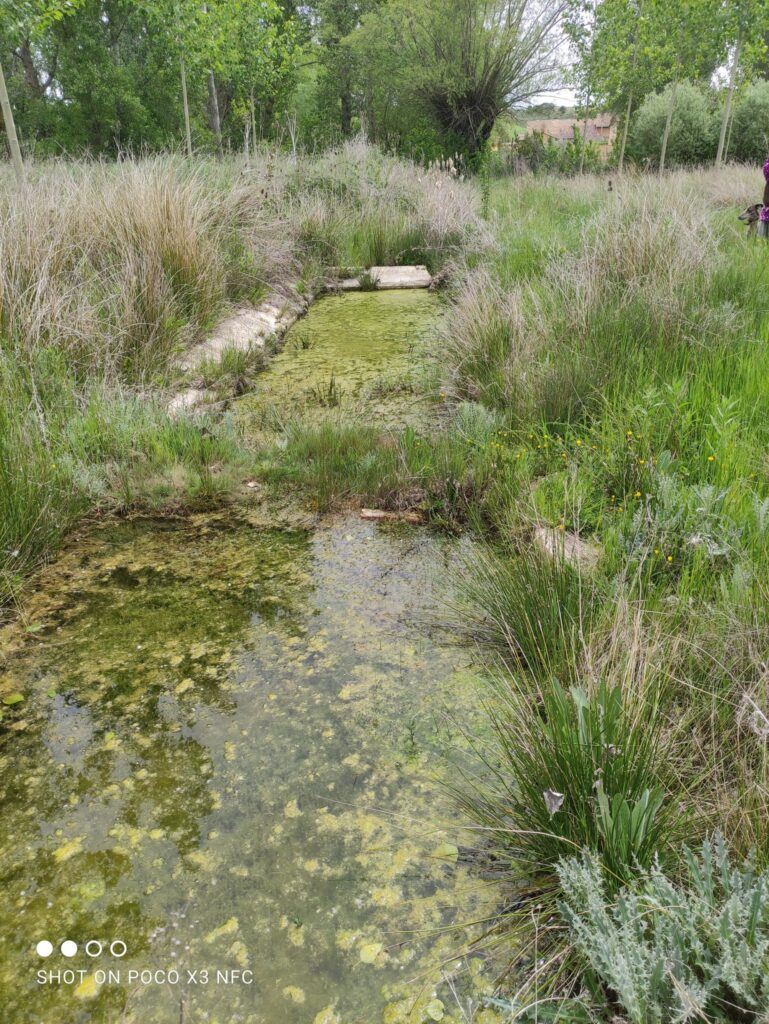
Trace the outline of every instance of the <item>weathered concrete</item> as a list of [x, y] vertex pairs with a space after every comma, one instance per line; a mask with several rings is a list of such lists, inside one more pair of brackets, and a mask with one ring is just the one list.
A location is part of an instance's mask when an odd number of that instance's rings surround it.
[[[422, 265], [400, 266], [372, 267], [366, 272], [372, 285], [379, 289], [428, 288], [432, 281], [432, 277], [426, 267]], [[343, 279], [339, 286], [344, 291], [361, 290], [361, 282], [359, 277]]]
[[[200, 366], [207, 361], [218, 361], [227, 349], [246, 351], [255, 346], [263, 347], [268, 337], [281, 337], [306, 309], [310, 301], [297, 296], [289, 300], [274, 294], [257, 307], [243, 306], [217, 326], [209, 338], [187, 350], [175, 363], [181, 371], [187, 372]], [[203, 388], [189, 387], [174, 396], [169, 402], [167, 408], [172, 417], [201, 405], [210, 399], [211, 392]]]
[[[303, 297], [296, 294], [289, 299], [274, 294], [256, 307], [244, 306], [221, 322], [207, 339], [186, 351], [177, 361], [177, 367], [184, 372], [193, 371], [207, 361], [218, 361], [225, 350], [234, 348], [245, 352], [253, 346], [263, 347], [268, 337], [282, 337], [314, 299], [315, 295]], [[366, 272], [377, 289], [428, 288], [433, 279], [424, 265], [411, 266], [373, 267]], [[167, 406], [170, 415], [174, 416], [206, 403], [211, 396], [211, 392], [203, 388], [189, 387], [172, 397]], [[349, 278], [337, 283], [331, 282], [326, 286], [328, 290], [340, 289], [344, 291], [362, 290], [360, 278]]]
[[188, 350], [178, 361], [177, 366], [184, 371], [192, 370], [206, 361], [217, 360], [225, 349], [246, 350], [255, 345], [262, 347], [269, 336], [283, 334], [303, 310], [275, 297], [271, 297], [257, 307], [242, 307], [218, 325], [209, 338]]

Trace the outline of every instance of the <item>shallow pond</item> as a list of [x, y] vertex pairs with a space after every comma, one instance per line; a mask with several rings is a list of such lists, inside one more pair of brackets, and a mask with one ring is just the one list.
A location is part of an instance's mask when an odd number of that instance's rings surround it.
[[290, 419], [300, 418], [313, 423], [329, 418], [357, 419], [398, 427], [423, 421], [431, 406], [424, 396], [425, 363], [419, 358], [425, 342], [436, 326], [441, 300], [422, 289], [373, 292], [358, 292], [320, 298], [289, 332], [283, 349], [271, 362], [267, 371], [257, 379], [253, 393], [237, 404], [239, 413], [254, 430], [280, 428]]
[[[444, 645], [427, 627], [446, 595], [446, 572], [461, 544], [406, 527], [376, 527], [350, 515], [309, 527], [265, 528], [263, 513], [242, 508], [178, 522], [105, 524], [87, 529], [39, 579], [18, 623], [0, 634], [0, 781], [3, 829], [0, 838], [0, 1003], [2, 1024], [194, 1024], [365, 1024], [467, 1020], [456, 999], [479, 1001], [492, 987], [480, 955], [451, 959], [473, 937], [500, 897], [465, 862], [442, 781], [449, 759], [462, 758], [460, 732], [478, 716], [478, 692], [467, 652]], [[389, 310], [405, 302], [424, 326], [424, 306], [400, 293], [325, 300], [317, 315], [383, 300]], [[263, 378], [270, 389], [299, 387], [291, 368], [314, 349], [296, 343]], [[354, 380], [373, 381], [383, 368], [363, 343], [353, 340]], [[408, 361], [408, 324], [394, 348]], [[497, 1020], [494, 1010], [481, 1009], [474, 1024]], [[59, 951], [64, 939], [78, 945], [70, 959]], [[45, 939], [55, 948], [46, 958], [35, 949]], [[125, 944], [125, 956], [109, 954], [115, 939]]]

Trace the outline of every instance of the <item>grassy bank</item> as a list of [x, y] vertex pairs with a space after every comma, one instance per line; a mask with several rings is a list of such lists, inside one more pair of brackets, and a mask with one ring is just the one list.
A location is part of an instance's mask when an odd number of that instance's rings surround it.
[[8, 598], [86, 512], [96, 508], [181, 507], [222, 496], [237, 488], [253, 461], [227, 420], [169, 421], [164, 404], [179, 378], [174, 359], [237, 303], [256, 302], [269, 291], [307, 290], [329, 267], [424, 262], [435, 269], [460, 255], [477, 226], [475, 192], [445, 174], [423, 171], [356, 142], [321, 157], [292, 160], [279, 151], [266, 151], [249, 163], [157, 158], [117, 163], [47, 163], [31, 168], [27, 184], [20, 191], [8, 175], [0, 184], [0, 601]]
[[[769, 1003], [767, 845], [769, 700], [766, 672], [769, 600], [766, 586], [769, 412], [766, 393], [769, 262], [764, 248], [746, 241], [734, 217], [756, 181], [753, 169], [621, 180], [609, 194], [602, 181], [530, 183], [497, 194], [500, 246], [495, 260], [470, 276], [458, 295], [446, 342], [451, 369], [445, 382], [458, 399], [479, 404], [495, 419], [496, 476], [479, 503], [495, 543], [465, 576], [467, 632], [495, 652], [499, 666], [490, 705], [493, 739], [480, 752], [488, 771], [461, 790], [466, 813], [479, 827], [479, 842], [520, 893], [505, 922], [519, 939], [511, 964], [511, 1011], [536, 1019], [657, 1021], [762, 1019]], [[551, 560], [526, 541], [537, 526], [564, 540], [563, 556]], [[581, 562], [564, 557], [575, 535], [590, 546]], [[734, 873], [751, 854], [754, 866], [741, 882]], [[527, 211], [524, 225], [515, 227], [518, 204]], [[521, 252], [537, 257], [524, 266]]]

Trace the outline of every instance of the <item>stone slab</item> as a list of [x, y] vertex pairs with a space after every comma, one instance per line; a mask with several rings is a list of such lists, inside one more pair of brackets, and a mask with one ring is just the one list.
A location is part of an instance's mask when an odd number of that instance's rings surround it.
[[[415, 288], [428, 288], [432, 281], [432, 277], [426, 267], [422, 265], [415, 265], [411, 266], [379, 266], [371, 267], [368, 272], [372, 283], [380, 290]], [[343, 280], [340, 284], [341, 290], [346, 291], [361, 290], [360, 278], [356, 277]]]

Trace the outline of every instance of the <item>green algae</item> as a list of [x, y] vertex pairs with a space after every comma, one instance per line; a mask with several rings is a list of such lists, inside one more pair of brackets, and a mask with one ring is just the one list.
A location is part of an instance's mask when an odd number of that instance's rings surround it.
[[[252, 505], [172, 522], [97, 524], [75, 539], [59, 560], [42, 573], [17, 625], [0, 630], [0, 784], [5, 828], [0, 839], [0, 1004], [7, 1024], [65, 1020], [70, 1024], [196, 1024], [416, 1024], [465, 1021], [452, 990], [477, 1003], [493, 989], [482, 957], [459, 953], [495, 908], [498, 893], [475, 878], [452, 823], [452, 803], [438, 780], [461, 745], [462, 729], [480, 727], [477, 688], [467, 653], [435, 643], [425, 625], [434, 614], [457, 543], [402, 526], [380, 527], [349, 517], [319, 524], [288, 503], [268, 502], [255, 486]], [[434, 413], [421, 394], [419, 349], [439, 315], [436, 297], [417, 291], [354, 294], [323, 299], [290, 332], [284, 348], [233, 412], [254, 443], [278, 441], [288, 422], [419, 423]], [[82, 944], [119, 938], [129, 947], [125, 958], [87, 959]], [[70, 938], [81, 945], [76, 958], [37, 958], [35, 943]], [[125, 971], [178, 969], [180, 984], [125, 983]], [[35, 971], [87, 968], [86, 976], [71, 985], [37, 985]], [[241, 972], [230, 984], [199, 983], [203, 970]], [[121, 970], [122, 982], [100, 984], [93, 966]], [[499, 1016], [490, 1008], [475, 1010], [475, 1024], [492, 1024]]]
[[284, 428], [288, 421], [299, 419], [308, 424], [328, 419], [363, 420], [387, 426], [400, 426], [422, 422], [431, 408], [424, 397], [424, 366], [418, 357], [426, 339], [435, 328], [439, 310], [439, 299], [422, 289], [371, 292], [358, 292], [321, 298], [288, 333], [283, 348], [256, 382], [254, 392], [238, 403], [238, 415], [249, 431], [265, 434]]
[[[456, 745], [455, 718], [471, 723], [478, 714], [466, 653], [434, 644], [422, 626], [436, 606], [434, 588], [457, 544], [408, 529], [382, 529], [350, 517], [310, 529], [266, 529], [228, 513], [173, 525], [126, 524], [91, 531], [45, 572], [29, 610], [35, 633], [19, 630], [3, 667], [3, 679], [26, 700], [4, 709], [28, 722], [22, 733], [4, 729], [0, 754], [4, 827], [0, 848], [0, 915], [4, 921], [0, 999], [7, 1024], [60, 1020], [73, 1024], [195, 1022], [267, 1024], [334, 1020], [341, 1024], [462, 1020], [440, 968], [469, 937], [463, 922], [487, 918], [494, 896], [458, 857], [456, 831], [445, 827], [451, 805], [434, 776]], [[100, 967], [254, 971], [252, 985], [98, 985], [92, 972], [75, 986], [35, 985], [37, 969], [92, 968], [81, 944], [116, 937], [129, 946], [125, 959], [101, 958]], [[41, 939], [78, 941], [82, 951], [70, 961], [37, 958], [34, 945]], [[492, 990], [487, 975], [470, 958], [457, 983], [473, 997]]]

